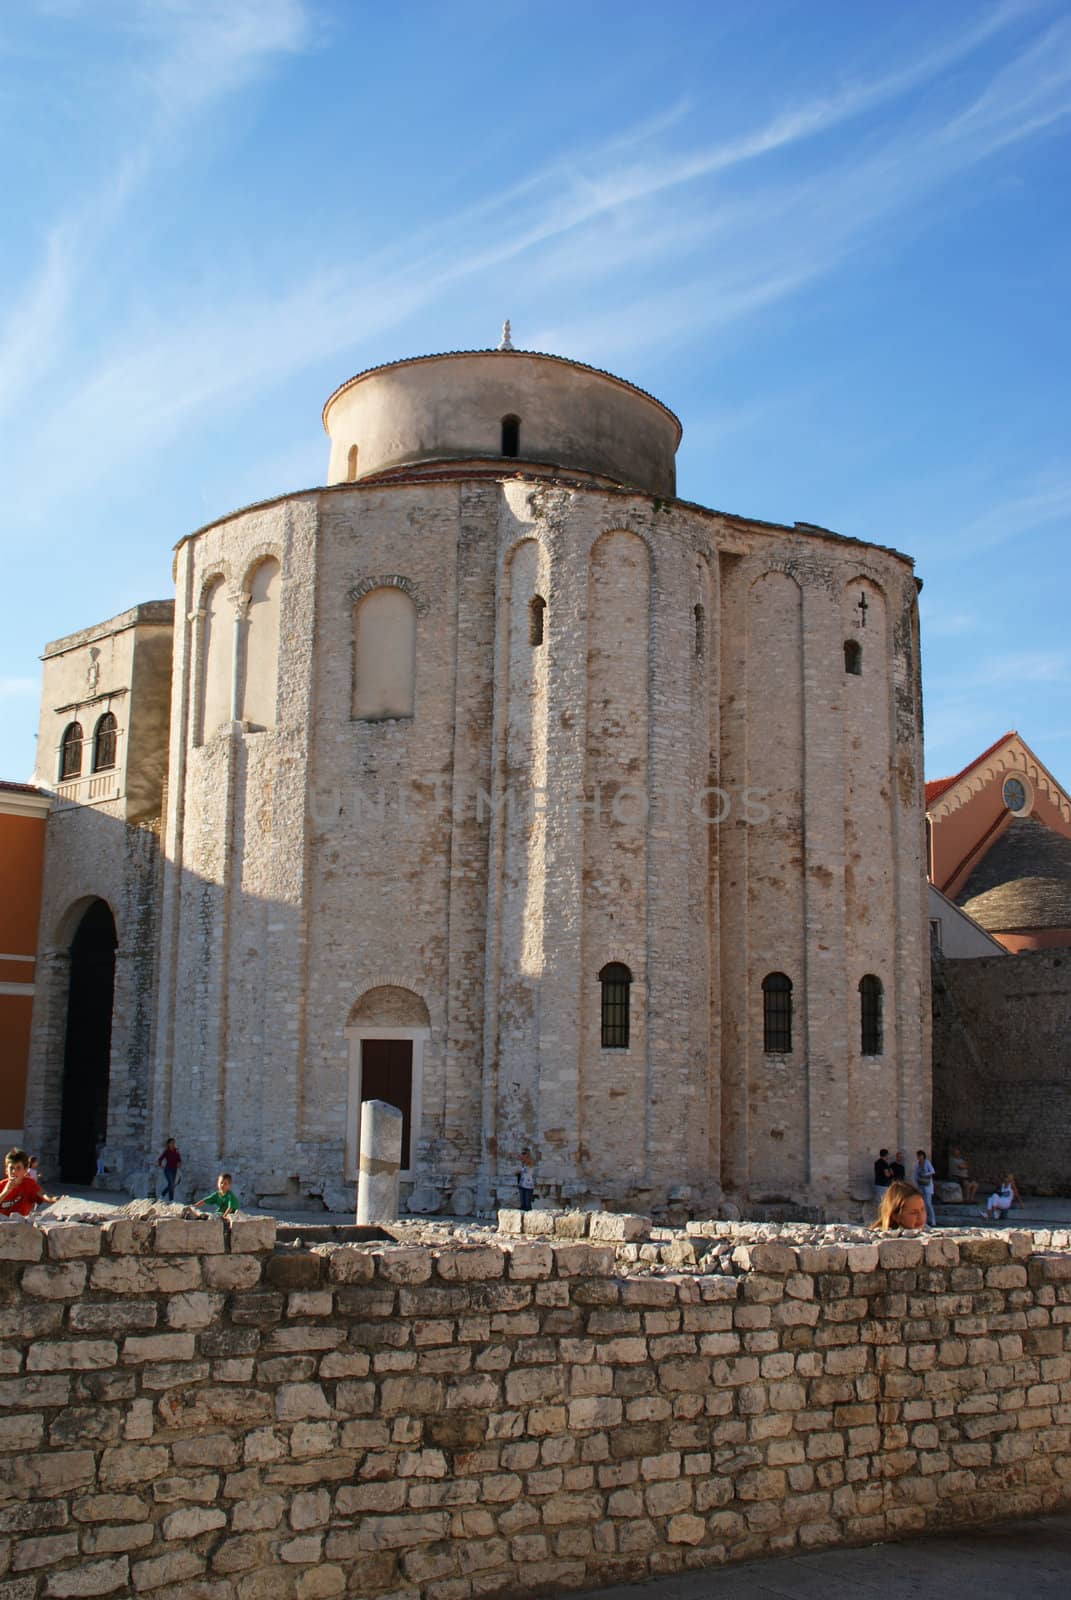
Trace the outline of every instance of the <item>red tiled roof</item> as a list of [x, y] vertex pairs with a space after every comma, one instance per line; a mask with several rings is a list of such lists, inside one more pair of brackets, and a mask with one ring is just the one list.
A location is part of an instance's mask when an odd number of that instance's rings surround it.
[[998, 739], [979, 755], [970, 762], [958, 773], [952, 776], [929, 781], [925, 785], [925, 801], [927, 808], [941, 796], [944, 792], [957, 783], [976, 767], [987, 759], [1009, 740], [1017, 736], [1016, 730], [1011, 730]]
[[33, 785], [29, 784], [0, 780], [0, 791], [37, 795], [44, 795], [45, 791]]

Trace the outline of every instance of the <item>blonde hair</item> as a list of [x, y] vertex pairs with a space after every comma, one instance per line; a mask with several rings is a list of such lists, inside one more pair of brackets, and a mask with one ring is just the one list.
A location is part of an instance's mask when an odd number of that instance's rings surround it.
[[895, 1229], [901, 1226], [898, 1217], [906, 1201], [914, 1197], [925, 1200], [920, 1190], [913, 1184], [900, 1180], [896, 1180], [888, 1186], [882, 1198], [877, 1217], [871, 1225], [872, 1229], [883, 1230]]

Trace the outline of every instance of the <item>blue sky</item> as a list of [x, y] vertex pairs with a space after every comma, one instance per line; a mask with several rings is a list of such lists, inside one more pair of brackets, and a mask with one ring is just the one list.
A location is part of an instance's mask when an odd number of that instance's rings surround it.
[[679, 493], [716, 508], [776, 521], [806, 520], [912, 553], [921, 576], [928, 777], [951, 773], [1014, 725], [1063, 784], [1071, 785], [1071, 644], [1066, 617], [1071, 519], [1067, 373], [1071, 370], [1071, 6], [1046, 0], [884, 5], [834, 0], [622, 1], [367, 4], [301, 0], [16, 0], [0, 9], [0, 180], [6, 200], [0, 257], [0, 410], [6, 575], [0, 650], [0, 776], [22, 780], [32, 768], [40, 651], [45, 641], [171, 591], [171, 545], [189, 530], [246, 502], [324, 481], [328, 453], [318, 414], [325, 396], [357, 369], [409, 354], [492, 345], [509, 315], [516, 344], [603, 365], [654, 392], [683, 418]]

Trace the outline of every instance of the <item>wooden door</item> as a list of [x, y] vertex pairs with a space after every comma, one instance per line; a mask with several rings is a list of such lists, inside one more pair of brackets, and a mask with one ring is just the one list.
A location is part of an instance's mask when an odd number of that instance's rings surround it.
[[403, 1114], [401, 1165], [403, 1171], [410, 1169], [413, 1041], [406, 1039], [390, 1039], [382, 1040], [364, 1039], [361, 1043], [361, 1101], [379, 1099], [398, 1108]]

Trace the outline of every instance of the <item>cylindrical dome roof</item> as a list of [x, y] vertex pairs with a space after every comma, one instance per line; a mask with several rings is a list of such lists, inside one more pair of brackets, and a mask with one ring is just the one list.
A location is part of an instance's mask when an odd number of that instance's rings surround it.
[[463, 352], [417, 357], [373, 368], [354, 377], [337, 389], [325, 404], [322, 420], [331, 440], [329, 485], [401, 469], [411, 470], [456, 461], [513, 462], [580, 472], [663, 496], [675, 494], [675, 454], [682, 428], [676, 416], [652, 396], [614, 375], [557, 356], [508, 349]]

